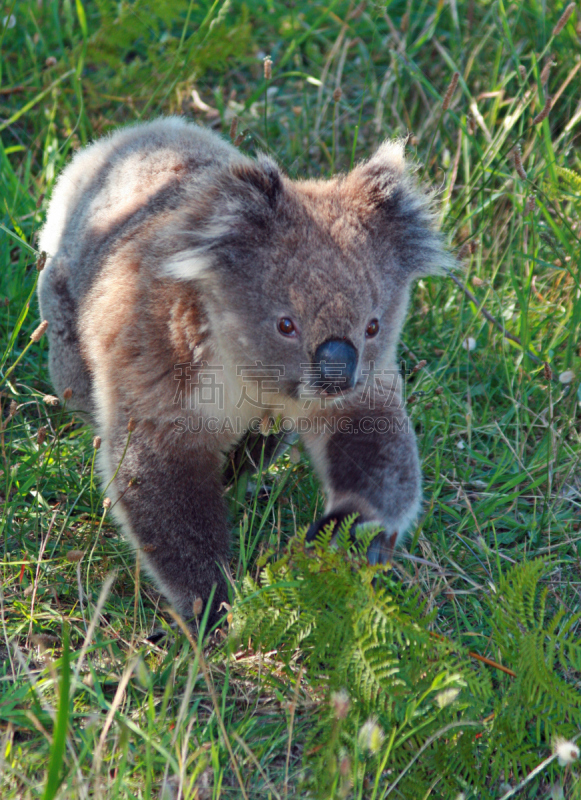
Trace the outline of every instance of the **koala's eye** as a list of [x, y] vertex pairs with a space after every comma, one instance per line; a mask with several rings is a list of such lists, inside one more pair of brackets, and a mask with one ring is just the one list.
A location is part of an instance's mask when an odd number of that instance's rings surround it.
[[379, 331], [379, 323], [377, 319], [372, 319], [368, 325], [366, 330], [366, 334], [367, 338], [372, 338], [376, 336]]
[[284, 317], [279, 320], [278, 324], [278, 328], [279, 332], [286, 336], [291, 336], [296, 333], [296, 329], [294, 324], [292, 320], [288, 317]]

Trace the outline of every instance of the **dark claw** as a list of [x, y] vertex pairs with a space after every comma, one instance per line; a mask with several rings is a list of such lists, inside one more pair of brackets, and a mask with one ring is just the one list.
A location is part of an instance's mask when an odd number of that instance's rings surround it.
[[[317, 537], [319, 533], [323, 533], [330, 523], [333, 523], [333, 536], [336, 534], [339, 527], [345, 518], [350, 516], [354, 513], [357, 513], [353, 510], [348, 511], [330, 512], [320, 519], [312, 523], [307, 532], [306, 537], [306, 542], [311, 542]], [[359, 516], [355, 522], [358, 524], [364, 521], [359, 514]]]
[[397, 538], [397, 531], [389, 536], [385, 532], [381, 532], [371, 543], [367, 551], [367, 557], [370, 565], [385, 564], [392, 560]]
[[149, 636], [145, 637], [145, 641], [147, 641], [153, 644], [157, 645], [167, 637], [167, 631], [160, 629], [155, 629]]
[[[397, 538], [397, 531], [389, 535], [384, 531], [380, 532], [371, 543], [367, 551], [367, 557], [370, 565], [385, 564], [392, 560]], [[333, 536], [335, 536], [339, 527], [345, 518], [353, 515], [354, 510], [331, 512], [311, 524], [306, 535], [306, 541], [311, 542], [332, 523], [333, 527]], [[367, 521], [359, 514], [351, 529], [351, 539], [355, 541], [355, 528], [359, 525], [363, 524]]]

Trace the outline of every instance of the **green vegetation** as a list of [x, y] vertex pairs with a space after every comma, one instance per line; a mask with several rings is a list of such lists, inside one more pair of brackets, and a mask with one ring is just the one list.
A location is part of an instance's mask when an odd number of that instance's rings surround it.
[[[4, 800], [68, 798], [289, 798], [501, 798], [518, 787], [518, 797], [581, 798], [576, 766], [549, 759], [560, 738], [572, 740], [581, 727], [580, 567], [581, 187], [580, 11], [553, 35], [565, 5], [476, 0], [312, 3], [248, 2], [11, 0], [0, 9], [0, 375], [1, 385], [0, 797]], [[77, 148], [120, 124], [162, 113], [184, 114], [231, 136], [245, 152], [270, 151], [292, 176], [326, 176], [368, 155], [384, 137], [410, 135], [407, 150], [425, 180], [440, 191], [442, 224], [463, 266], [455, 278], [419, 281], [404, 333], [409, 409], [419, 437], [425, 481], [424, 513], [392, 569], [370, 568], [361, 555], [365, 544], [307, 547], [301, 534], [323, 504], [307, 460], [294, 450], [256, 478], [240, 477], [228, 488], [233, 536], [232, 570], [238, 590], [227, 625], [201, 648], [178, 629], [108, 515], [94, 469], [93, 433], [50, 399], [45, 340], [29, 343], [37, 324], [35, 241], [55, 177]], [[169, 632], [157, 645], [145, 638], [159, 627]], [[263, 58], [272, 57], [272, 78], [264, 79]], [[456, 70], [460, 78], [451, 96], [446, 93]]]

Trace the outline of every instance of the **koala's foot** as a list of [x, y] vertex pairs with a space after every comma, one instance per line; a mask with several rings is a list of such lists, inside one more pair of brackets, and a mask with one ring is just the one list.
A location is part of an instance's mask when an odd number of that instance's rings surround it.
[[[311, 524], [306, 535], [306, 541], [311, 542], [320, 534], [324, 532], [332, 524], [332, 536], [335, 537], [343, 521], [354, 513], [357, 513], [353, 510], [347, 511], [338, 511], [330, 512], [325, 515]], [[351, 528], [350, 533], [354, 541], [354, 527], [362, 522], [361, 515], [358, 515]]]
[[[368, 560], [371, 565], [388, 563], [392, 559], [398, 536], [397, 531], [389, 534], [382, 528], [370, 544], [367, 553]], [[333, 525], [332, 534], [334, 540], [341, 525], [345, 519], [356, 513], [352, 508], [351, 510], [330, 512], [310, 525], [306, 535], [306, 541], [310, 542], [327, 529], [329, 525]], [[356, 537], [355, 532], [356, 528], [363, 525], [372, 526], [378, 525], [372, 521], [367, 520], [359, 513], [350, 529], [350, 536], [353, 542]]]
[[391, 562], [393, 559], [395, 547], [398, 536], [397, 530], [389, 535], [386, 531], [381, 531], [378, 535], [371, 543], [367, 551], [367, 557], [371, 565], [384, 564]]
[[145, 641], [155, 645], [158, 645], [165, 640], [168, 634], [167, 630], [156, 628], [152, 633], [145, 637]]

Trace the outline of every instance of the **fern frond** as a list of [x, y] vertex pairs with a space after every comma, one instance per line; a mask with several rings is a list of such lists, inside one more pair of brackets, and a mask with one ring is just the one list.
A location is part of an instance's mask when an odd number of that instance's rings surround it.
[[573, 170], [564, 167], [558, 166], [556, 168], [557, 173], [563, 178], [578, 191], [581, 193], [581, 175]]
[[[426, 796], [438, 774], [438, 797], [452, 797], [471, 788], [481, 796], [493, 796], [502, 775], [522, 776], [536, 765], [539, 747], [546, 747], [555, 733], [568, 735], [581, 724], [581, 694], [578, 690], [581, 662], [581, 644], [578, 640], [581, 613], [571, 614], [554, 604], [544, 581], [550, 567], [538, 560], [516, 565], [502, 577], [495, 592], [481, 598], [486, 611], [491, 656], [515, 672], [514, 678], [471, 659], [463, 646], [434, 630], [436, 624], [417, 588], [404, 587], [390, 577], [389, 568], [371, 567], [365, 559], [366, 538], [353, 542], [347, 524], [333, 540], [329, 530], [313, 544], [307, 544], [303, 533], [294, 540], [282, 559], [264, 566], [258, 583], [246, 578], [234, 608], [234, 626], [244, 641], [251, 640], [255, 649], [277, 650], [286, 665], [299, 653], [310, 681], [327, 696], [309, 732], [307, 750], [314, 795], [329, 797], [339, 784], [339, 753], [350, 753], [359, 783], [367, 771], [380, 769], [382, 752], [362, 752], [358, 737], [362, 724], [371, 717], [386, 733], [391, 731], [388, 765], [390, 775], [406, 774], [397, 787], [403, 797]], [[338, 720], [329, 701], [332, 691], [345, 690], [351, 700], [347, 718]], [[454, 731], [440, 741], [438, 732], [453, 722]]]

